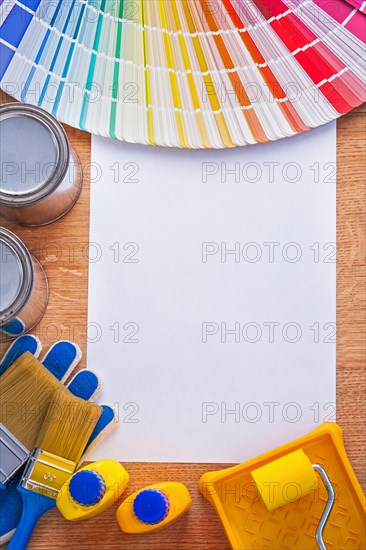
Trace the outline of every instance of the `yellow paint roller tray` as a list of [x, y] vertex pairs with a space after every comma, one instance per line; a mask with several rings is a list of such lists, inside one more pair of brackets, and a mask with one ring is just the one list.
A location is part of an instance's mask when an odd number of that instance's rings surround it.
[[[313, 478], [306, 465], [306, 460], [310, 465], [320, 465], [326, 473], [334, 489], [335, 494], [334, 503], [323, 531], [324, 544], [327, 550], [364, 550], [366, 546], [365, 525], [365, 498], [344, 449], [341, 427], [334, 423], [324, 423], [308, 435], [262, 455], [245, 463], [228, 469], [204, 474], [199, 481], [199, 489], [202, 494], [216, 509], [233, 549], [238, 550], [314, 550], [318, 548], [316, 537], [319, 524], [329, 499], [329, 494], [323, 479], [314, 468]], [[261, 494], [260, 483], [265, 486], [266, 493]], [[311, 492], [302, 489], [312, 483]], [[280, 499], [276, 492], [281, 486]], [[298, 473], [293, 474], [298, 465]], [[267, 473], [272, 471], [273, 477]], [[280, 472], [279, 465], [283, 465]]]

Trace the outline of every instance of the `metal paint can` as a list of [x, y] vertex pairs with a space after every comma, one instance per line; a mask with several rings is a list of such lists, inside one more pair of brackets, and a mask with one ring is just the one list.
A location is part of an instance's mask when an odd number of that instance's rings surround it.
[[0, 106], [0, 149], [1, 157], [0, 190], [0, 215], [9, 220], [22, 225], [35, 226], [43, 225], [53, 222], [67, 213], [75, 203], [80, 193], [82, 184], [82, 170], [80, 160], [70, 144], [66, 133], [61, 124], [48, 113], [37, 107], [20, 103], [8, 103]]
[[36, 325], [43, 315], [48, 303], [48, 281], [42, 265], [29, 251], [25, 245], [15, 234], [0, 226], [0, 341], [11, 340], [29, 331]]

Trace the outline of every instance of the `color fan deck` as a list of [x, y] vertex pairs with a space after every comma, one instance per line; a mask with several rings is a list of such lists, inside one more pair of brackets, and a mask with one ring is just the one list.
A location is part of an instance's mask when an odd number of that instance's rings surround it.
[[194, 148], [223, 148], [279, 139], [319, 126], [354, 108], [365, 100], [365, 53], [366, 3], [359, 0], [206, 0], [72, 0], [49, 2], [45, 0], [0, 0], [0, 76], [2, 89], [23, 101], [39, 105], [64, 122], [87, 131], [135, 143]]

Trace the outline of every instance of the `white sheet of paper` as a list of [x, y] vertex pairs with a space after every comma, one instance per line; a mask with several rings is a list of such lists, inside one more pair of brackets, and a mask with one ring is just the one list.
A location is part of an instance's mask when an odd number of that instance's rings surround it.
[[335, 123], [277, 143], [216, 151], [173, 150], [121, 143], [93, 136], [90, 249], [88, 365], [101, 373], [105, 385], [100, 401], [115, 405], [121, 424], [95, 451], [92, 458], [112, 458], [123, 461], [240, 462], [313, 430], [319, 422], [335, 419], [335, 289], [336, 189], [335, 180], [336, 138]]

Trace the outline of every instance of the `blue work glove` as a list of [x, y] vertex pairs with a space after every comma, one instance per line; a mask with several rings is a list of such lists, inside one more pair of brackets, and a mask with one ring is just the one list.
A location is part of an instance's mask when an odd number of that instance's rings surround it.
[[0, 335], [3, 334], [4, 336], [14, 338], [21, 335], [25, 332], [25, 326], [22, 320], [17, 317], [13, 319], [13, 320], [6, 324], [1, 326], [0, 329]]
[[[69, 379], [81, 359], [81, 352], [77, 345], [68, 341], [59, 341], [54, 344], [41, 360], [42, 364], [62, 383]], [[21, 471], [4, 490], [0, 490], [0, 545], [10, 540], [19, 522], [22, 512], [22, 502], [21, 495], [16, 489], [21, 477]], [[0, 362], [0, 376], [24, 353], [28, 351], [38, 358], [42, 349], [39, 339], [32, 335], [24, 335], [13, 342]], [[78, 372], [66, 386], [75, 396], [87, 400], [93, 399], [100, 389], [99, 377], [93, 372], [85, 369]], [[100, 438], [115, 426], [115, 416], [114, 411], [110, 406], [102, 405], [103, 411], [86, 447], [85, 452], [97, 443]]]

